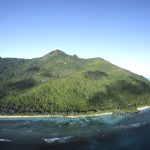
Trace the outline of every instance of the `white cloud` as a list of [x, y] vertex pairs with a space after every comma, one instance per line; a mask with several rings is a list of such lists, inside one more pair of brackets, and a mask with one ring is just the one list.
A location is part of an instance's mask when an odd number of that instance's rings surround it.
[[146, 63], [142, 63], [132, 60], [129, 60], [125, 61], [118, 61], [120, 62], [116, 61], [113, 61], [111, 62], [123, 68], [135, 73], [146, 77], [150, 77], [150, 68], [147, 66], [150, 66], [150, 64], [149, 64], [145, 62]]

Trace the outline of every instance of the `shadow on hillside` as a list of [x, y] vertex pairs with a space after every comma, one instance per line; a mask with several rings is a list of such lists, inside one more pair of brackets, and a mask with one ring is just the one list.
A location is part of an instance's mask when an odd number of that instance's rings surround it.
[[98, 92], [94, 93], [94, 95], [89, 99], [89, 103], [92, 104], [102, 104], [106, 102], [106, 101], [111, 99], [112, 100], [117, 100], [119, 99], [118, 95], [122, 94], [123, 96], [123, 94], [134, 95], [139, 95], [143, 94], [148, 93], [150, 92], [150, 88], [149, 84], [146, 84], [146, 83], [139, 80], [137, 80], [138, 82], [138, 84], [133, 83], [125, 80], [120, 80], [115, 83], [111, 85], [106, 86], [106, 91], [104, 92]]
[[85, 78], [88, 78], [93, 80], [97, 80], [103, 78], [101, 77], [105, 77], [110, 76], [106, 73], [98, 70], [94, 71], [88, 71], [83, 73], [85, 74], [83, 74]]
[[147, 80], [143, 78], [143, 80], [140, 80], [136, 78], [132, 77], [130, 77], [133, 81], [141, 85], [142, 85], [143, 88], [148, 89], [150, 88], [150, 84], [146, 83], [147, 81]]
[[35, 80], [31, 79], [26, 79], [24, 80], [23, 80], [16, 82], [8, 84], [7, 87], [8, 87], [21, 90], [28, 88], [29, 88], [33, 87], [37, 84]]
[[33, 72], [38, 72], [40, 69], [40, 67], [37, 67], [35, 66], [30, 68], [26, 71]]

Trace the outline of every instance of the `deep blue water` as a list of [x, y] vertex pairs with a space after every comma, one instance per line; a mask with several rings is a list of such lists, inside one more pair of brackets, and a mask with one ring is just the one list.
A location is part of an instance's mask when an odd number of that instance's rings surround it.
[[116, 115], [112, 115], [95, 117], [73, 118], [60, 117], [46, 118], [38, 118], [4, 119], [0, 119], [0, 150], [64, 150], [124, 150], [150, 150], [150, 110], [139, 113], [134, 114]]

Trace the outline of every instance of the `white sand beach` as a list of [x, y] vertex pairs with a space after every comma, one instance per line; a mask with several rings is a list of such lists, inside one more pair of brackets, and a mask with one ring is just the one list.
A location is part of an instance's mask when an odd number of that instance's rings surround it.
[[31, 115], [33, 116], [29, 115], [0, 115], [0, 118], [34, 118], [49, 117], [59, 117], [74, 118], [81, 117], [96, 116], [100, 116], [111, 115], [114, 113], [112, 112], [108, 112], [106, 113], [93, 114], [85, 115], [67, 115], [69, 116], [61, 115]]
[[150, 106], [145, 106], [137, 108], [138, 111], [141, 111], [145, 110], [150, 109]]

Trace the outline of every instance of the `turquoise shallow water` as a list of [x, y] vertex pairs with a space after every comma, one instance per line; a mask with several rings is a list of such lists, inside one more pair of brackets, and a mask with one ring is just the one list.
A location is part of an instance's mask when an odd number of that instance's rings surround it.
[[93, 117], [65, 118], [67, 117], [37, 118], [18, 118], [8, 119], [6, 118], [0, 119], [0, 150], [57, 150], [61, 149], [70, 150], [131, 150], [150, 150], [150, 110], [148, 110], [137, 114], [112, 115]]

